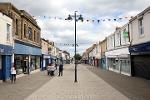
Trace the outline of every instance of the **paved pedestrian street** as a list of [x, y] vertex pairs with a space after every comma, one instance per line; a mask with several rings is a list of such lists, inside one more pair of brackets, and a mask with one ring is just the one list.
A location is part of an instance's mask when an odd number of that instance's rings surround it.
[[129, 99], [112, 87], [104, 81], [97, 76], [95, 75], [83, 66], [79, 65], [78, 68], [78, 83], [74, 83], [74, 65], [67, 65], [66, 67], [65, 65], [64, 76], [62, 77], [55, 77], [48, 82], [43, 86], [33, 93], [28, 97], [24, 100], [127, 100]]
[[[148, 86], [149, 81], [147, 80], [142, 80], [138, 78], [134, 78], [120, 75], [113, 72], [102, 70], [98, 68], [92, 66], [86, 65], [81, 65], [81, 64], [77, 66], [78, 72], [77, 71], [78, 77], [78, 82], [74, 84], [74, 65], [72, 64], [67, 64], [69, 65], [64, 65], [64, 72], [63, 76], [56, 76], [58, 75], [58, 71], [57, 70], [54, 77], [47, 76], [47, 75], [46, 71], [38, 72], [18, 78], [15, 84], [12, 84], [9, 80], [5, 83], [0, 83], [0, 100], [149, 100], [149, 84]], [[120, 82], [122, 79], [122, 83]], [[130, 83], [133, 82], [133, 84]], [[132, 79], [133, 81], [130, 80]], [[140, 86], [138, 85], [141, 84]]]

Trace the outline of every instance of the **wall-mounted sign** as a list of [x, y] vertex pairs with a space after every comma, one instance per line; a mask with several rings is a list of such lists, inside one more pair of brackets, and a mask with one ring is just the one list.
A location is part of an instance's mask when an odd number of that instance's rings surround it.
[[13, 51], [13, 50], [12, 46], [4, 45], [0, 44], [0, 54], [3, 55], [12, 55]]
[[0, 48], [0, 53], [4, 53], [4, 48]]

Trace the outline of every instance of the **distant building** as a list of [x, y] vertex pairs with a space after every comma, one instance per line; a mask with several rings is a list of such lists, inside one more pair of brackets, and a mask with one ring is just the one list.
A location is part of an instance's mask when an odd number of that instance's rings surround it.
[[108, 69], [106, 66], [106, 58], [105, 53], [107, 50], [107, 42], [106, 37], [104, 40], [100, 42], [101, 53], [100, 51], [101, 55], [101, 62], [100, 67], [103, 69]]
[[66, 51], [62, 51], [62, 59], [64, 64], [70, 64], [70, 53]]
[[46, 40], [42, 38], [41, 40], [42, 44], [42, 70], [46, 70], [48, 65], [51, 63], [51, 54], [50, 56], [51, 51], [51, 47], [48, 46], [51, 45], [48, 40]]
[[94, 49], [96, 45], [97, 44], [93, 44], [89, 49], [89, 64], [95, 66], [95, 62]]
[[101, 55], [101, 50], [100, 43], [97, 43], [94, 47], [93, 51], [94, 59], [94, 66], [99, 67], [100, 67], [100, 63]]

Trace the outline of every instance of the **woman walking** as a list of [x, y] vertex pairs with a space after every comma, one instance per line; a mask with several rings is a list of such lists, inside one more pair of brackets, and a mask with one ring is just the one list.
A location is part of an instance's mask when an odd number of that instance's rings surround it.
[[15, 84], [16, 78], [16, 69], [13, 65], [13, 67], [11, 67], [11, 82], [13, 83], [14, 82]]

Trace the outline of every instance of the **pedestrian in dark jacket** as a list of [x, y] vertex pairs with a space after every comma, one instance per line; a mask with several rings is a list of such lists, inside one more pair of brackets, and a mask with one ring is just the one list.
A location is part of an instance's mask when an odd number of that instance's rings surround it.
[[55, 67], [57, 71], [57, 63], [55, 63]]
[[59, 75], [57, 76], [63, 76], [63, 64], [60, 64], [59, 67]]

